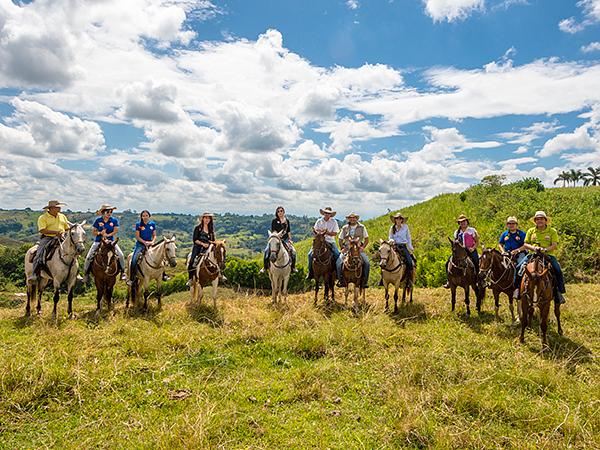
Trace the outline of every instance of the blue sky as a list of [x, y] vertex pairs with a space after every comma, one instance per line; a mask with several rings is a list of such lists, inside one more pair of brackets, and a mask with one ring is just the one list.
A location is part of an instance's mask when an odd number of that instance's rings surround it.
[[94, 209], [103, 202], [117, 203], [117, 207], [194, 213], [208, 209], [218, 212], [269, 213], [281, 202], [293, 213], [314, 215], [320, 206], [330, 205], [342, 212], [356, 210], [366, 218], [447, 192], [459, 192], [488, 174], [505, 174], [510, 181], [534, 175], [550, 186], [561, 170], [600, 165], [600, 0], [362, 0], [305, 1], [111, 0], [98, 4], [63, 0], [20, 2], [0, 0], [0, 207], [39, 208], [51, 197], [66, 201], [72, 209]]

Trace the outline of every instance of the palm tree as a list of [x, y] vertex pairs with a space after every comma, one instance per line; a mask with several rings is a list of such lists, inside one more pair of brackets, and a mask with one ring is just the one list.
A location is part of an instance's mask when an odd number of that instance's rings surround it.
[[562, 171], [554, 181], [555, 186], [558, 182], [562, 181], [563, 185], [564, 188], [565, 186], [565, 184], [570, 181], [570, 176], [568, 172], [564, 171]]
[[583, 174], [582, 177], [584, 181], [584, 186], [593, 185], [591, 186], [596, 186], [600, 185], [600, 167], [599, 167], [595, 169], [592, 167], [588, 167], [588, 172]]
[[570, 181], [572, 181], [574, 186], [582, 179], [583, 175], [581, 171], [582, 170], [578, 170], [573, 169], [569, 170]]

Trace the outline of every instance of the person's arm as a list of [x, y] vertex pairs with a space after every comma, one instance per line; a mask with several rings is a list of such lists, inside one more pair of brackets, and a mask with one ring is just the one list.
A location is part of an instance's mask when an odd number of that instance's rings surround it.
[[334, 221], [334, 230], [330, 232], [327, 232], [328, 235], [333, 237], [337, 236], [340, 231], [339, 226], [336, 220], [334, 219], [330, 219]]
[[409, 228], [410, 227], [406, 226], [407, 240], [407, 248], [411, 253], [414, 252], [413, 243], [412, 245], [412, 240]]
[[288, 238], [291, 244], [293, 242], [292, 239], [291, 226], [291, 224], [288, 218], [287, 221], [287, 228]]
[[389, 228], [388, 235], [388, 240], [393, 240], [393, 225]]
[[119, 227], [117, 226], [116, 226], [112, 229], [114, 230], [110, 233], [104, 235], [107, 237], [110, 237], [115, 236], [118, 232]]
[[346, 238], [345, 233], [346, 229], [344, 228], [343, 227], [338, 236], [338, 241], [342, 252], [345, 253], [346, 251]]
[[363, 250], [368, 246], [369, 242], [369, 238], [367, 235], [364, 239], [364, 241], [361, 248]]
[[44, 217], [44, 215], [41, 215], [38, 219], [38, 232], [42, 234], [56, 236], [62, 234], [61, 232], [50, 230], [47, 227], [47, 223]]
[[473, 247], [470, 250], [471, 252], [476, 250], [478, 248], [480, 240], [477, 231], [475, 230], [473, 235], [474, 241]]
[[146, 243], [147, 242], [143, 240], [140, 235], [140, 230], [138, 229], [136, 229], [135, 233], [135, 237], [136, 241], [140, 242], [140, 243], [145, 245]]
[[523, 247], [524, 248], [531, 251], [536, 251], [537, 247], [533, 244], [532, 239], [532, 234], [534, 234], [529, 229], [526, 235]]
[[150, 245], [154, 245], [154, 244], [156, 240], [156, 226], [155, 229], [153, 231], [152, 239], [150, 243]]

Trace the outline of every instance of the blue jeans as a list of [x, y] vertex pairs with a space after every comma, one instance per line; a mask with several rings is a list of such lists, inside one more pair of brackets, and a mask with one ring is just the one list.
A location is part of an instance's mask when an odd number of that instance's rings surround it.
[[[368, 282], [370, 270], [370, 263], [369, 259], [367, 255], [364, 251], [361, 251], [361, 256], [363, 264], [363, 271], [362, 276], [363, 274], [362, 281], [364, 286], [366, 286]], [[340, 253], [340, 254], [336, 261], [336, 268], [337, 276], [338, 280], [343, 280], [343, 261], [344, 255]]]
[[138, 241], [136, 241], [132, 257], [130, 271], [130, 279], [133, 279], [137, 265], [137, 260], [139, 257], [140, 252], [146, 247]]
[[404, 244], [396, 244], [396, 248], [400, 251], [404, 258], [407, 268], [408, 273], [411, 273], [414, 267], [414, 263], [411, 255], [406, 245]]
[[[335, 261], [336, 263], [339, 257], [340, 253], [340, 252], [335, 242], [333, 243], [327, 242], [327, 245], [329, 245], [331, 250], [332, 250], [334, 263]], [[313, 274], [312, 262], [313, 258], [312, 257], [313, 253], [312, 248], [311, 248], [308, 254], [308, 266], [309, 274]]]
[[515, 263], [515, 270], [513, 283], [515, 288], [520, 288], [520, 284], [521, 278], [518, 274], [521, 267], [525, 262], [527, 259], [527, 253], [525, 252], [521, 252], [517, 254], [517, 255]]
[[[563, 294], [567, 292], [566, 291], [564, 280], [564, 276], [560, 265], [555, 257], [551, 255], [546, 255], [552, 266], [555, 275], [557, 286], [558, 291]], [[520, 272], [522, 266], [527, 264], [531, 256], [531, 254], [525, 257], [517, 267], [516, 286], [518, 288], [520, 288], [522, 277], [517, 274]]]

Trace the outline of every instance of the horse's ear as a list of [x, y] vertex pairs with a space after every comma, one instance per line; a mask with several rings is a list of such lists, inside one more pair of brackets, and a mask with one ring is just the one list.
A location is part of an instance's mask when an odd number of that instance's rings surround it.
[[119, 237], [115, 237], [117, 238], [113, 241], [113, 245], [116, 245], [118, 243], [119, 239]]
[[172, 234], [171, 239], [171, 240], [175, 240], [176, 239], [176, 235], [174, 234]]
[[87, 221], [88, 220], [83, 220], [79, 225], [83, 227], [86, 223]]
[[384, 242], [383, 239], [380, 238], [379, 241], [380, 245], [381, 244]]
[[455, 242], [449, 237], [448, 236], [448, 241], [452, 244]]

